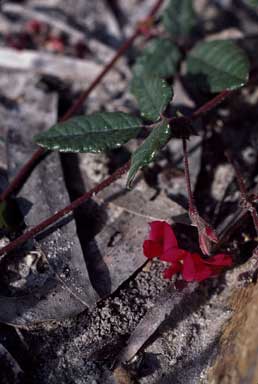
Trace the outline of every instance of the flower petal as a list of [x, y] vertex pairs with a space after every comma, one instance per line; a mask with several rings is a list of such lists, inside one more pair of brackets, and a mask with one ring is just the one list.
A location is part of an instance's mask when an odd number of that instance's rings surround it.
[[213, 256], [207, 260], [205, 260], [205, 263], [209, 265], [212, 265], [220, 267], [231, 266], [233, 263], [232, 256], [225, 254], [218, 254]]
[[160, 260], [170, 262], [178, 260], [178, 244], [174, 233], [172, 229], [169, 224], [164, 221], [155, 221], [150, 223], [150, 230], [149, 239], [149, 243], [144, 243], [144, 253], [146, 257], [152, 258], [156, 256], [160, 258]]
[[178, 248], [178, 245], [176, 237], [173, 230], [172, 229], [168, 223], [164, 222], [163, 221], [164, 225], [164, 246], [164, 253], [168, 250], [172, 249], [173, 248]]
[[200, 255], [196, 253], [192, 253], [188, 252], [188, 253], [184, 259], [183, 272], [182, 271], [183, 278], [187, 281], [202, 281], [211, 277], [214, 277], [220, 274], [224, 268], [224, 267], [232, 265], [232, 256], [224, 254], [219, 254], [214, 256], [207, 260], [202, 259]]
[[155, 241], [149, 240], [145, 240], [143, 244], [143, 252], [146, 257], [151, 259], [155, 257], [159, 257], [162, 254], [163, 250], [162, 244], [159, 243]]
[[150, 227], [149, 238], [151, 240], [163, 242], [164, 232], [164, 222], [162, 221], [154, 221], [150, 223], [149, 222]]
[[211, 266], [205, 264], [205, 262], [201, 257], [200, 255], [196, 253], [192, 253], [188, 252], [188, 253], [184, 259], [182, 275], [185, 280], [188, 281], [197, 281], [199, 282], [204, 280], [212, 276], [213, 276], [213, 271]]
[[161, 241], [163, 241], [165, 248], [165, 249], [173, 247], [178, 247], [178, 244], [174, 233], [171, 227], [167, 222], [163, 221], [154, 221], [150, 223], [149, 224], [151, 229], [150, 232], [149, 236], [150, 240]]
[[180, 260], [183, 260], [188, 251], [178, 248], [172, 248], [167, 250], [158, 258], [162, 261], [169, 262], [176, 262]]

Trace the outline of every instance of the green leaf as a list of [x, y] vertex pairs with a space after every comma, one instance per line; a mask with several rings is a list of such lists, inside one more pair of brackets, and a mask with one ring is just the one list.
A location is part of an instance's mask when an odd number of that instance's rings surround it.
[[249, 74], [249, 62], [244, 52], [239, 47], [229, 40], [218, 40], [216, 41], [212, 41], [202, 42], [196, 45], [190, 52], [187, 59], [187, 77], [196, 86], [206, 91], [215, 92], [219, 92], [226, 89], [231, 90], [236, 89], [242, 86], [247, 82]]
[[251, 6], [257, 8], [258, 8], [258, 0], [246, 0], [246, 3]]
[[78, 116], [70, 119], [65, 122], [59, 123], [55, 125], [45, 132], [36, 136], [34, 139], [39, 145], [51, 150], [57, 150], [63, 152], [90, 152], [95, 153], [116, 148], [127, 142], [129, 140], [137, 136], [142, 125], [141, 120], [135, 117], [122, 112], [99, 112], [88, 116]]
[[137, 99], [142, 116], [147, 119], [153, 121], [157, 120], [165, 109], [173, 97], [173, 93], [171, 87], [169, 87], [165, 80], [160, 79], [159, 77], [147, 75], [148, 76], [134, 76], [131, 85], [131, 91], [136, 98]]
[[193, 0], [170, 0], [168, 7], [165, 10], [163, 14], [163, 23], [167, 31], [171, 34], [173, 38], [183, 38], [188, 37], [192, 33], [195, 28], [197, 24], [197, 18], [196, 13], [193, 7]]
[[148, 75], [153, 75], [164, 78], [167, 78], [175, 75], [177, 71], [178, 64], [181, 58], [181, 54], [176, 45], [172, 43], [169, 39], [162, 38], [158, 38], [151, 41], [145, 48], [142, 55], [137, 59], [135, 64], [133, 68], [133, 74], [137, 76]]
[[131, 165], [128, 176], [127, 185], [130, 187], [135, 176], [138, 170], [144, 166], [148, 165], [149, 163], [153, 161], [161, 149], [169, 140], [171, 136], [171, 129], [169, 125], [167, 120], [163, 120], [160, 124], [155, 127], [144, 142], [135, 152], [132, 156]]

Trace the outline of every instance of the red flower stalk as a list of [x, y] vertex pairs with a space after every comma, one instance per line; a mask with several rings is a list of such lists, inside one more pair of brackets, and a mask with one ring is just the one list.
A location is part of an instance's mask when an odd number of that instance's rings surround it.
[[233, 263], [231, 255], [221, 254], [215, 255], [206, 260], [201, 257], [198, 253], [192, 253], [186, 250], [179, 248], [174, 232], [168, 223], [161, 221], [155, 221], [149, 224], [151, 228], [150, 230], [149, 239], [144, 241], [143, 247], [144, 255], [150, 259], [157, 257], [162, 261], [171, 263], [170, 267], [164, 270], [164, 277], [169, 279], [174, 275], [180, 273], [185, 281], [197, 281], [199, 282], [219, 275], [225, 267], [230, 267]]
[[183, 139], [184, 166], [185, 170], [185, 177], [188, 195], [189, 209], [189, 215], [193, 224], [197, 227], [198, 232], [199, 236], [199, 244], [202, 251], [205, 255], [210, 255], [212, 246], [212, 242], [218, 243], [218, 239], [214, 229], [200, 216], [196, 207], [191, 187], [191, 183], [190, 176], [188, 160], [187, 143], [186, 139]]
[[199, 244], [202, 251], [204, 255], [210, 255], [212, 247], [212, 242], [217, 243], [219, 239], [218, 238], [214, 229], [201, 217], [197, 211], [198, 210], [192, 210], [194, 211], [189, 210], [189, 214], [192, 222], [197, 228], [198, 230], [199, 240]]

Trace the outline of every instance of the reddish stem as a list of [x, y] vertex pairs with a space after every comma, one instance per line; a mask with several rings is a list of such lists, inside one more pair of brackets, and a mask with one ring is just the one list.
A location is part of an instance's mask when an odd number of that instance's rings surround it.
[[[91, 93], [101, 81], [108, 72], [112, 69], [114, 65], [118, 60], [128, 49], [133, 43], [138, 36], [142, 34], [141, 28], [138, 24], [135, 30], [131, 37], [128, 38], [125, 42], [118, 50], [110, 61], [103, 69], [100, 73], [93, 81], [90, 85], [79, 97], [63, 116], [61, 117], [60, 121], [64, 121], [71, 117], [80, 108]], [[38, 148], [32, 155], [32, 157], [23, 165], [9, 185], [3, 192], [0, 196], [0, 201], [4, 201], [13, 193], [19, 190], [22, 185], [38, 161], [46, 151], [42, 148]], [[165, 0], [157, 0], [147, 16], [146, 21], [153, 17], [157, 13], [164, 1]]]
[[31, 238], [35, 236], [41, 232], [48, 227], [52, 225], [61, 219], [69, 213], [88, 200], [93, 196], [99, 192], [107, 187], [127, 172], [130, 166], [130, 161], [125, 164], [125, 165], [121, 167], [117, 170], [111, 175], [99, 184], [89, 191], [87, 192], [67, 206], [56, 213], [31, 229], [29, 230], [0, 250], [0, 256], [4, 254], [12, 251], [19, 246]]
[[190, 178], [189, 165], [188, 158], [187, 145], [187, 141], [184, 137], [182, 140], [183, 145], [184, 163], [185, 178], [188, 195], [189, 211], [191, 217], [196, 211], [196, 209], [193, 195], [191, 187], [191, 182]]
[[236, 178], [241, 195], [243, 203], [243, 207], [248, 211], [249, 211], [252, 217], [255, 229], [258, 235], [258, 215], [253, 201], [248, 194], [248, 193], [244, 179], [242, 175], [238, 166], [231, 155], [229, 151], [226, 151], [225, 153], [228, 160], [232, 166], [234, 170]]
[[185, 116], [168, 118], [169, 123], [173, 123], [181, 119], [188, 119], [189, 121], [190, 122], [202, 116], [212, 110], [225, 100], [225, 98], [229, 96], [233, 93], [233, 91], [225, 90], [224, 90], [217, 95], [213, 98], [204, 104], [195, 111], [193, 113], [190, 117]]
[[225, 90], [221, 92], [212, 99], [203, 105], [199, 108], [193, 113], [192, 118], [197, 118], [202, 115], [208, 112], [213, 109], [217, 106], [222, 102], [223, 102], [226, 97], [230, 96], [230, 95], [234, 92], [229, 90]]

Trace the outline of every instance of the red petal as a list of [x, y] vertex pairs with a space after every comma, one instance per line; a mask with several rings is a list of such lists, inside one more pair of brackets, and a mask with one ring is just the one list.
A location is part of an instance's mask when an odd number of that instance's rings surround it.
[[163, 239], [163, 222], [161, 221], [154, 221], [150, 223], [149, 222], [150, 228], [149, 236], [150, 240], [158, 241], [162, 241]]
[[150, 240], [161, 241], [163, 241], [164, 245], [164, 249], [170, 248], [173, 247], [178, 247], [177, 241], [173, 231], [169, 224], [164, 221], [154, 221], [150, 223], [149, 224], [151, 228], [149, 238], [150, 236]]
[[163, 221], [164, 225], [164, 252], [173, 248], [178, 248], [178, 245], [177, 240], [175, 236], [174, 232], [168, 223], [164, 222]]
[[193, 253], [188, 252], [184, 260], [182, 276], [187, 281], [199, 281], [199, 282], [213, 276], [213, 272], [211, 267], [207, 265], [205, 265], [205, 261], [201, 258], [199, 254]]
[[228, 255], [224, 254], [219, 254], [214, 256], [207, 261], [202, 259], [200, 255], [196, 253], [191, 253], [189, 252], [184, 259], [183, 272], [182, 271], [183, 278], [187, 281], [202, 281], [211, 277], [215, 277], [215, 276], [219, 275], [225, 266], [232, 266], [232, 257]]
[[176, 262], [180, 260], [183, 260], [186, 255], [188, 252], [188, 251], [178, 248], [174, 248], [167, 250], [158, 258], [162, 261], [169, 262]]
[[[178, 244], [176, 238], [172, 229], [169, 224], [164, 221], [155, 221], [150, 223], [151, 230], [150, 231], [150, 241], [153, 241], [144, 247], [144, 254], [149, 257], [159, 256], [160, 260], [170, 262], [175, 261], [179, 258], [178, 251]], [[150, 249], [152, 243], [153, 248], [155, 245], [155, 250]], [[159, 243], [161, 248], [157, 247]], [[146, 247], [146, 252], [145, 250]]]
[[224, 254], [218, 254], [210, 258], [206, 261], [205, 262], [206, 264], [210, 265], [219, 266], [217, 267], [231, 266], [233, 263], [232, 257], [230, 255]]
[[180, 263], [172, 263], [170, 267], [164, 270], [163, 275], [165, 279], [171, 279], [174, 274], [181, 272], [182, 268], [182, 264]]
[[149, 240], [145, 240], [143, 244], [143, 252], [146, 257], [151, 259], [155, 257], [159, 257], [162, 253], [163, 249], [162, 244], [159, 243], [155, 241]]

